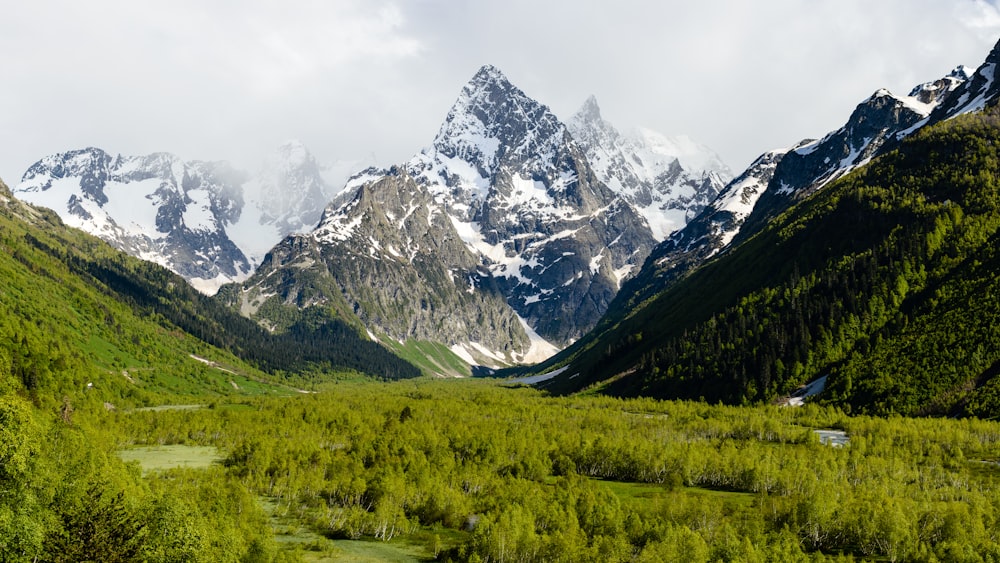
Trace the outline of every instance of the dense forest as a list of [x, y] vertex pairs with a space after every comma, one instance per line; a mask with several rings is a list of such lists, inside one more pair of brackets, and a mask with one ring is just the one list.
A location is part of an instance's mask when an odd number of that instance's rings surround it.
[[79, 423], [68, 403], [58, 418], [36, 408], [15, 394], [4, 393], [0, 398], [0, 560], [72, 562], [87, 561], [268, 561], [274, 557], [262, 558], [272, 541], [267, 521], [252, 495], [234, 480], [212, 480], [210, 471], [188, 479], [143, 479], [140, 472], [119, 460], [111, 442], [105, 441], [101, 430]]
[[[151, 481], [167, 488], [174, 481], [227, 483], [267, 500], [277, 512], [326, 539], [263, 551], [309, 559], [336, 558], [343, 539], [417, 543], [427, 559], [450, 561], [784, 561], [876, 559], [891, 561], [1000, 561], [1000, 493], [995, 486], [1000, 475], [1000, 423], [964, 420], [853, 417], [830, 408], [734, 407], [643, 399], [622, 400], [597, 396], [552, 398], [533, 390], [502, 388], [488, 381], [421, 381], [390, 384], [342, 383], [316, 395], [245, 400], [194, 410], [102, 413], [99, 424], [117, 446], [185, 444], [220, 448], [220, 466], [204, 472], [161, 473]], [[815, 428], [844, 430], [851, 443], [844, 448], [821, 443]]]
[[986, 343], [1000, 341], [997, 229], [1000, 225], [1000, 161], [996, 149], [1000, 136], [1000, 112], [994, 108], [984, 113], [965, 115], [922, 130], [902, 143], [901, 147], [793, 207], [748, 241], [704, 266], [632, 312], [613, 312], [592, 339], [579, 343], [569, 373], [579, 377], [554, 380], [549, 389], [562, 392], [597, 384], [612, 395], [694, 398], [738, 404], [773, 400], [820, 376], [829, 375], [830, 390], [824, 400], [862, 412], [877, 413], [997, 415], [1000, 397], [994, 377], [1000, 368], [1000, 350]]

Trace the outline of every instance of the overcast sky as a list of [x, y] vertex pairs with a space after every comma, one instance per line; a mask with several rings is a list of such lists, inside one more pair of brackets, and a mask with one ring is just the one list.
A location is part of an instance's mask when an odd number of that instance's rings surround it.
[[0, 177], [14, 185], [29, 165], [46, 155], [87, 146], [134, 155], [166, 150], [187, 159], [228, 160], [248, 168], [286, 139], [301, 139], [323, 163], [345, 160], [384, 165], [402, 162], [430, 143], [461, 88], [483, 63], [496, 65], [525, 92], [567, 119], [590, 94], [596, 95], [605, 117], [621, 128], [644, 126], [669, 135], [685, 134], [715, 149], [736, 173], [761, 153], [839, 128], [856, 105], [881, 86], [903, 95], [914, 85], [943, 76], [960, 63], [977, 68], [1000, 37], [1000, 17], [995, 0], [703, 0], [699, 1], [483, 0], [291, 0], [35, 1], [5, 5], [0, 36], [0, 132]]

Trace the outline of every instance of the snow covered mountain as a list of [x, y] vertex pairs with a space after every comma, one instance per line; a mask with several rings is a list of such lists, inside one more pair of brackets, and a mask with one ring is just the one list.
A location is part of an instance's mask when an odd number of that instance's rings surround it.
[[646, 223], [626, 199], [601, 182], [566, 126], [545, 106], [527, 96], [494, 67], [485, 66], [470, 80], [451, 109], [432, 146], [407, 163], [407, 169], [443, 203], [462, 239], [483, 258], [483, 262], [497, 280], [511, 305], [542, 337], [561, 346], [579, 337], [598, 320], [626, 276], [640, 265], [656, 242]]
[[968, 67], [960, 66], [941, 79], [919, 85], [906, 96], [895, 95], [885, 89], [879, 89], [855, 109], [844, 126], [816, 141], [804, 141], [786, 152], [772, 179], [751, 215], [747, 217], [751, 232], [789, 206], [791, 201], [798, 201], [840, 177], [867, 163], [875, 156], [895, 147], [899, 141], [928, 123], [928, 119], [937, 106], [951, 99], [951, 95], [969, 79]]
[[624, 196], [647, 220], [657, 240], [662, 240], [696, 216], [711, 202], [732, 178], [732, 173], [715, 152], [685, 136], [668, 137], [647, 129], [638, 129], [627, 134], [620, 133], [612, 124], [602, 118], [596, 98], [591, 96], [579, 111], [568, 120], [567, 125], [573, 136], [583, 148], [597, 176], [614, 191]]
[[555, 350], [534, 347], [526, 328], [509, 306], [489, 272], [458, 235], [449, 216], [435, 202], [432, 194], [401, 169], [396, 169], [349, 192], [340, 205], [332, 205], [318, 227], [312, 233], [287, 237], [269, 253], [257, 272], [237, 291], [226, 290], [221, 297], [250, 317], [271, 328], [281, 330], [281, 317], [295, 316], [281, 311], [285, 306], [301, 309], [317, 305], [338, 307], [337, 300], [346, 299], [346, 308], [358, 317], [375, 339], [384, 336], [399, 342], [411, 340], [445, 343], [472, 365], [504, 365], [547, 356]]
[[[252, 177], [243, 185], [245, 203], [244, 214], [239, 221], [231, 225], [227, 231], [239, 248], [247, 254], [256, 265], [278, 241], [292, 233], [307, 232], [316, 227], [323, 210], [333, 196], [334, 186], [325, 181], [323, 171], [303, 144], [297, 141], [290, 141], [283, 144], [263, 162], [256, 175]], [[262, 228], [267, 236], [262, 236]]]
[[166, 266], [206, 293], [214, 293], [220, 285], [248, 277], [270, 248], [288, 234], [314, 228], [334, 190], [322, 179], [320, 167], [302, 144], [294, 141], [283, 144], [254, 175], [238, 170], [223, 162], [184, 161], [166, 152], [143, 156], [113, 156], [98, 148], [88, 148], [46, 157], [30, 167], [13, 193], [20, 199], [55, 210], [66, 223], [100, 237], [127, 253]]
[[927, 123], [936, 123], [961, 114], [982, 110], [985, 106], [996, 101], [1000, 96], [1000, 84], [997, 80], [997, 68], [1000, 63], [1000, 41], [994, 47], [982, 65], [973, 73], [969, 75], [967, 67], [959, 67], [954, 74], [964, 75], [966, 79], [960, 84], [954, 87], [953, 92], [944, 99], [939, 101], [933, 112], [927, 119]]
[[[729, 400], [741, 401], [762, 389], [774, 389], [775, 377], [789, 377], [785, 384], [800, 384], [827, 373], [831, 365], [821, 364], [819, 375], [792, 370], [778, 376], [778, 365], [797, 362], [816, 335], [840, 330], [830, 316], [819, 321], [802, 311], [826, 311], [857, 328], [853, 312], [842, 316], [840, 304], [861, 295], [872, 296], [876, 306], [885, 294], [883, 279], [895, 279], [903, 263], [922, 269], [921, 261], [930, 260], [922, 249], [906, 246], [926, 230], [907, 199], [940, 196], [938, 185], [926, 177], [938, 170], [947, 178], [969, 168], [960, 147], [988, 139], [1000, 95], [1000, 87], [994, 79], [1000, 56], [1000, 42], [974, 73], [961, 66], [939, 80], [919, 85], [903, 97], [880, 89], [857, 106], [844, 126], [817, 140], [806, 140], [793, 147], [764, 154], [736, 179], [696, 218], [655, 248], [639, 273], [625, 284], [598, 326], [576, 344], [536, 368], [535, 374], [552, 374], [540, 385], [553, 392], [568, 393], [599, 384], [612, 395], [640, 394], [667, 397], [707, 396], [734, 382], [742, 389]], [[888, 355], [867, 348], [891, 341], [887, 372], [912, 355], [912, 337], [888, 334], [908, 323], [873, 323], [866, 329], [879, 337], [856, 339], [864, 346], [846, 355], [861, 359], [850, 374], [870, 374], [867, 358]], [[910, 290], [902, 316], [921, 310], [928, 327], [940, 322], [935, 299]], [[982, 117], [930, 132], [922, 128], [963, 114], [985, 110]], [[887, 156], [844, 185], [824, 187], [882, 154]], [[976, 195], [977, 181], [957, 181], [947, 199]], [[714, 346], [726, 358], [705, 371], [700, 351]], [[773, 288], [796, 288], [792, 300], [773, 298]], [[854, 276], [843, 264], [864, 262], [870, 272]], [[857, 395], [860, 404], [873, 401], [870, 384]], [[968, 274], [959, 267], [942, 278], [949, 283]], [[726, 349], [725, 343], [734, 339], [755, 344]], [[917, 137], [896, 155], [888, 154], [913, 135]], [[826, 197], [824, 189], [835, 189], [844, 198]], [[802, 299], [810, 290], [815, 299], [811, 308]], [[871, 223], [872, 232], [858, 233], [857, 226]], [[791, 346], [790, 334], [806, 335]], [[820, 284], [798, 283], [808, 275]], [[694, 369], [682, 365], [696, 355]], [[794, 224], [794, 231], [769, 228]], [[775, 318], [784, 328], [771, 333]], [[841, 380], [840, 397], [850, 396]], [[809, 274], [799, 271], [799, 264], [808, 264]], [[883, 285], [882, 289], [867, 289], [864, 284]], [[827, 357], [827, 364], [840, 364], [839, 359]], [[696, 339], [707, 346], [689, 348]], [[862, 201], [872, 193], [877, 202]], [[938, 387], [953, 390], [958, 383]], [[990, 240], [982, 252], [991, 252]], [[769, 351], [759, 343], [770, 341]], [[893, 194], [884, 199], [879, 190]], [[807, 207], [791, 208], [802, 201]]]
[[624, 196], [609, 188], [592, 168], [582, 147], [550, 110], [511, 84], [497, 68], [485, 65], [462, 90], [431, 145], [402, 166], [385, 169], [369, 169], [355, 176], [326, 210], [318, 228], [308, 235], [288, 239], [280, 245], [282, 266], [271, 261], [244, 283], [243, 303], [256, 303], [260, 311], [270, 310], [268, 300], [293, 305], [300, 296], [322, 286], [343, 294], [372, 332], [397, 340], [422, 339], [445, 343], [469, 363], [490, 365], [541, 359], [585, 333], [599, 319], [629, 273], [640, 266], [656, 241], [647, 223]]
[[973, 75], [966, 66], [960, 66], [940, 79], [916, 86], [905, 96], [895, 95], [882, 88], [856, 107], [844, 126], [818, 140], [807, 139], [788, 149], [781, 149], [765, 153], [721, 191], [717, 198], [683, 228], [673, 233], [652, 251], [649, 261], [628, 288], [622, 290], [622, 303], [638, 303], [738, 241], [749, 237], [790, 206], [897, 145], [899, 141], [929, 123], [981, 107], [986, 99], [996, 99], [997, 93], [993, 81], [990, 60]]

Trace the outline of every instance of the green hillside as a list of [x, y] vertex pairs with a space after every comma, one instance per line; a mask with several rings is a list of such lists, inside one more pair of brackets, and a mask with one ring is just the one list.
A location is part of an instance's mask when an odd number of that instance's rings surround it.
[[[162, 268], [124, 255], [96, 238], [65, 226], [54, 213], [18, 202], [0, 182], [0, 561], [269, 561], [278, 558], [267, 516], [257, 499], [214, 464], [178, 480], [176, 472], [162, 478], [144, 478], [136, 465], [125, 465], [116, 454], [124, 444], [109, 416], [138, 416], [138, 406], [195, 404], [215, 408], [216, 403], [251, 396], [295, 396], [299, 386], [363, 373], [382, 380], [416, 376], [419, 370], [376, 344], [361, 338], [353, 327], [319, 308], [277, 336], [195, 291], [180, 278]], [[196, 428], [184, 435], [198, 436]]]
[[169, 484], [144, 480], [115, 457], [116, 444], [91, 426], [114, 410], [173, 401], [209, 401], [229, 395], [291, 395], [295, 392], [228, 352], [210, 346], [174, 326], [161, 315], [136, 313], [119, 291], [86, 271], [113, 264], [124, 270], [138, 265], [98, 240], [63, 226], [53, 213], [28, 207], [12, 199], [7, 188], [0, 183], [0, 561], [180, 561], [194, 548], [216, 558], [226, 553], [248, 553], [265, 549], [271, 539], [264, 514], [253, 510], [253, 499], [241, 489], [221, 480]]
[[[354, 329], [343, 323], [307, 319], [282, 336], [272, 336], [254, 323], [201, 295], [168, 270], [124, 255], [96, 238], [64, 226], [54, 213], [17, 203], [4, 185], [0, 194], [0, 320], [0, 374], [39, 399], [68, 396], [93, 397], [114, 403], [136, 404], [165, 401], [164, 395], [211, 391], [219, 394], [262, 389], [259, 381], [299, 384], [308, 380], [305, 376], [277, 377], [326, 370], [355, 371], [390, 379], [417, 375], [417, 369], [375, 344], [362, 340]], [[324, 325], [321, 332], [305, 325], [309, 322]], [[307, 331], [310, 338], [297, 338]]]
[[102, 262], [117, 261], [122, 265], [135, 263], [96, 239], [63, 227], [54, 213], [24, 206], [12, 200], [4, 185], [0, 207], [0, 279], [4, 280], [0, 296], [0, 373], [6, 389], [20, 389], [42, 405], [66, 396], [72, 401], [110, 402], [117, 405], [154, 403], [196, 388], [200, 391], [233, 392], [226, 373], [192, 357], [197, 356], [226, 364], [231, 371], [258, 379], [264, 375], [238, 359], [205, 345], [159, 318], [140, 316], [95, 277], [76, 273]]
[[754, 237], [630, 311], [612, 311], [596, 332], [568, 351], [571, 365], [561, 378], [550, 381], [548, 389], [563, 393], [590, 387], [609, 394], [702, 399], [735, 403], [770, 401], [819, 376], [830, 375], [825, 400], [867, 412], [921, 414], [963, 413], [990, 416], [1000, 413], [1000, 381], [992, 381], [1000, 368], [1000, 291], [997, 230], [1000, 225], [1000, 162], [996, 147], [1000, 138], [1000, 120], [996, 109], [983, 114], [966, 115], [920, 131], [899, 148], [789, 210]]

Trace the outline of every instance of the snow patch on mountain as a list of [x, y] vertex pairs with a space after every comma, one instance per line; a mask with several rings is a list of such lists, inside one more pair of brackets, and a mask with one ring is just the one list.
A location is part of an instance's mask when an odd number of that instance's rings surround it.
[[[786, 149], [767, 152], [757, 159], [745, 172], [728, 184], [724, 190], [706, 211], [717, 213], [722, 212], [727, 214], [727, 225], [739, 226], [752, 212], [760, 196], [766, 188], [781, 157], [789, 151]], [[723, 248], [729, 245], [738, 232], [738, 228], [726, 228], [719, 222], [715, 222], [715, 234], [719, 237], [718, 248]]]
[[[978, 91], [974, 92], [966, 92], [962, 94], [963, 97], [958, 102], [962, 107], [961, 113], [968, 113], [983, 110], [991, 97], [991, 90], [995, 80], [997, 63], [988, 63], [979, 69], [977, 74], [983, 78], [985, 83], [983, 87]], [[970, 97], [975, 96], [971, 101], [965, 101]]]
[[561, 350], [543, 338], [522, 318], [518, 316], [518, 319], [529, 338], [530, 345], [527, 351], [522, 354], [515, 354], [515, 359], [518, 363], [525, 364], [539, 363], [558, 353]]

